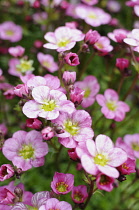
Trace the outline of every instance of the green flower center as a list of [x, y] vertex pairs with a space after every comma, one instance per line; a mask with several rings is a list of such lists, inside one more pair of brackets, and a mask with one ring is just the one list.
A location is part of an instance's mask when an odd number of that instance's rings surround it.
[[139, 144], [137, 142], [133, 142], [135, 143], [132, 143], [132, 149], [136, 151], [139, 151]]
[[34, 70], [33, 66], [32, 68], [33, 60], [30, 60], [28, 61], [24, 59], [21, 59], [20, 62], [20, 64], [16, 65], [16, 69], [18, 72], [25, 73], [27, 71], [33, 71]]
[[80, 192], [75, 192], [74, 197], [75, 200], [80, 201], [81, 201], [83, 196], [82, 195]]
[[79, 130], [78, 124], [71, 121], [72, 120], [67, 120], [64, 125], [65, 126], [65, 130], [73, 136], [77, 134]]
[[58, 47], [66, 47], [68, 43], [69, 45], [70, 41], [70, 40], [66, 38], [63, 38], [62, 40], [58, 42]]
[[28, 210], [38, 210], [38, 208], [37, 207], [27, 206], [28, 208]]
[[67, 183], [66, 185], [65, 182], [59, 182], [57, 183], [56, 184], [56, 189], [60, 192], [66, 192], [68, 187]]
[[108, 160], [105, 155], [101, 154], [97, 154], [94, 158], [94, 163], [98, 165], [104, 166], [107, 165]]
[[88, 87], [86, 90], [85, 88], [84, 98], [88, 98], [91, 92], [91, 91]]
[[42, 64], [44, 67], [50, 68], [51, 66], [51, 64], [49, 62], [45, 61], [43, 61]]
[[107, 106], [109, 110], [114, 111], [116, 111], [117, 105], [115, 101], [109, 101], [106, 103], [106, 107]]
[[29, 159], [34, 158], [34, 147], [33, 149], [32, 145], [28, 144], [30, 145], [23, 145], [21, 150], [19, 151], [19, 155], [23, 157], [25, 159]]
[[41, 108], [42, 109], [44, 109], [44, 111], [53, 111], [57, 105], [56, 104], [54, 100], [49, 100], [51, 101], [44, 102], [46, 103], [42, 105]]
[[97, 19], [97, 17], [95, 13], [92, 12], [88, 14], [88, 18], [95, 19]]
[[14, 35], [14, 32], [11, 30], [7, 30], [6, 33], [6, 35], [10, 36]]

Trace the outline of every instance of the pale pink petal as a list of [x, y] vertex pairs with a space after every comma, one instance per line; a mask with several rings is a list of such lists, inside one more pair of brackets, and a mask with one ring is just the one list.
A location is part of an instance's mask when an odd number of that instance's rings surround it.
[[86, 146], [88, 150], [88, 152], [89, 152], [91, 156], [95, 157], [97, 153], [95, 142], [92, 140], [87, 140], [86, 142]]
[[22, 110], [25, 115], [29, 118], [37, 118], [40, 111], [39, 112], [39, 107], [38, 103], [34, 102], [36, 101], [31, 100], [27, 102], [26, 102], [23, 107]]
[[118, 95], [116, 91], [112, 89], [107, 89], [104, 94], [105, 97], [108, 102], [109, 100], [112, 101], [118, 101], [119, 96]]
[[108, 153], [109, 153], [109, 150], [113, 149], [114, 146], [113, 143], [109, 137], [105, 135], [100, 134], [100, 135], [97, 136], [95, 141], [96, 145], [96, 148], [99, 154]]
[[117, 167], [121, 165], [127, 160], [127, 156], [126, 152], [119, 148], [114, 148], [110, 153], [109, 151], [108, 159], [109, 157], [108, 165], [115, 167]]
[[97, 103], [101, 106], [105, 106], [106, 102], [106, 101], [105, 97], [101, 94], [98, 94], [96, 97], [96, 99]]
[[99, 170], [106, 175], [110, 177], [117, 178], [119, 177], [119, 174], [118, 170], [112, 167], [107, 165], [105, 166], [103, 166], [97, 165]]
[[125, 38], [124, 41], [126, 44], [133, 46], [137, 46], [138, 44], [138, 43], [135, 39], [131, 38]]
[[48, 42], [50, 42], [55, 43], [56, 42], [55, 35], [53, 32], [47, 32], [44, 37]]
[[46, 86], [40, 86], [33, 88], [32, 93], [32, 95], [36, 102], [37, 101], [38, 103], [42, 103], [42, 104], [48, 99], [50, 88]]
[[73, 139], [74, 138], [68, 137], [66, 138], [60, 138], [58, 139], [61, 144], [67, 148], [74, 148], [78, 145], [77, 144]]
[[93, 160], [91, 156], [90, 157], [87, 155], [82, 155], [81, 158], [81, 163], [86, 172], [93, 175], [96, 175], [97, 173], [98, 172], [97, 167], [93, 162]]
[[106, 118], [110, 119], [114, 119], [115, 115], [115, 112], [110, 110], [105, 106], [104, 105], [101, 109], [101, 111], [104, 115]]
[[43, 45], [44, 48], [53, 49], [57, 49], [59, 47], [55, 44], [47, 43]]
[[60, 101], [59, 104], [60, 107], [59, 108], [58, 107], [59, 111], [67, 112], [69, 114], [73, 113], [75, 111], [75, 107], [73, 103], [71, 101], [67, 100], [63, 101]]

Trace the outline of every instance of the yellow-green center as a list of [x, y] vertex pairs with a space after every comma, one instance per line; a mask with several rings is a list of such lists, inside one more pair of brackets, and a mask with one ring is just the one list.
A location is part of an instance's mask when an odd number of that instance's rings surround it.
[[6, 33], [6, 35], [10, 36], [14, 35], [14, 32], [11, 30], [7, 30]]
[[21, 150], [19, 152], [19, 156], [21, 156], [25, 159], [35, 158], [34, 157], [34, 147], [33, 149], [32, 145], [28, 144], [29, 145], [23, 145]]
[[49, 62], [45, 61], [43, 61], [42, 64], [44, 67], [50, 68], [51, 66], [51, 64]]
[[80, 192], [75, 192], [74, 197], [75, 200], [80, 201], [81, 201], [83, 196], [82, 195]]
[[104, 166], [107, 165], [108, 161], [107, 157], [105, 155], [101, 154], [97, 154], [94, 158], [94, 163], [98, 165]]
[[52, 100], [45, 102], [42, 106], [41, 104], [41, 109], [43, 109], [45, 111], [53, 111], [55, 109], [56, 105], [55, 101], [53, 100]]
[[97, 19], [97, 17], [95, 13], [92, 12], [88, 14], [88, 18], [95, 19]]
[[139, 151], [139, 144], [135, 142], [133, 143], [132, 144], [132, 149], [136, 151]]
[[66, 192], [68, 187], [67, 183], [66, 185], [65, 182], [59, 182], [57, 183], [56, 184], [56, 189], [60, 192]]
[[70, 41], [70, 40], [66, 38], [64, 38], [60, 41], [59, 41], [57, 45], [59, 46], [57, 47], [66, 47], [68, 43], [69, 45]]
[[106, 103], [106, 107], [107, 106], [109, 110], [114, 111], [116, 111], [117, 107], [117, 105], [115, 101], [109, 101]]
[[84, 98], [88, 98], [91, 92], [91, 91], [88, 87], [86, 90], [85, 88]]
[[77, 134], [78, 134], [79, 129], [78, 124], [71, 121], [72, 120], [68, 120], [64, 123], [65, 129], [65, 130], [73, 136]]
[[33, 61], [32, 60], [28, 60], [28, 61], [24, 59], [21, 59], [20, 62], [20, 64], [16, 65], [16, 69], [19, 73], [20, 72], [24, 73], [28, 71], [33, 71], [34, 70], [33, 65], [32, 67]]

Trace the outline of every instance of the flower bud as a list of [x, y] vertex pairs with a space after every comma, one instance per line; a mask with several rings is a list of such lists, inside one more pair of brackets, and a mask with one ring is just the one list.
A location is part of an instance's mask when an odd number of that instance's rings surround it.
[[41, 131], [43, 139], [45, 140], [49, 140], [53, 138], [54, 137], [54, 133], [53, 129], [49, 126], [47, 127], [46, 127]]
[[75, 53], [69, 52], [71, 53], [66, 54], [66, 56], [64, 58], [65, 62], [69, 65], [72, 66], [76, 66], [80, 64], [78, 55]]
[[75, 107], [79, 106], [81, 103], [83, 99], [85, 91], [77, 87], [75, 87], [72, 91], [71, 89], [70, 95], [70, 99], [75, 105]]
[[125, 69], [129, 67], [129, 60], [124, 58], [117, 58], [116, 61], [116, 66], [119, 70], [123, 71]]
[[84, 41], [88, 44], [91, 45], [95, 44], [99, 39], [100, 38], [100, 34], [95, 30], [93, 32], [91, 28], [85, 35]]
[[71, 149], [69, 149], [68, 152], [69, 157], [73, 160], [76, 161], [79, 159], [75, 150], [75, 148]]
[[30, 128], [37, 129], [37, 130], [41, 129], [42, 125], [42, 122], [36, 118], [30, 118], [26, 120], [26, 126]]
[[66, 71], [63, 73], [63, 77], [62, 78], [65, 85], [68, 86], [74, 84], [74, 83], [76, 80], [76, 72], [72, 72]]

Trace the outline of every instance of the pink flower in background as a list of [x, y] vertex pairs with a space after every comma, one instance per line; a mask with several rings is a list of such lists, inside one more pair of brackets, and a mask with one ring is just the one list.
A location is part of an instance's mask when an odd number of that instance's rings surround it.
[[88, 76], [86, 77], [85, 77], [83, 81], [77, 81], [74, 86], [79, 88], [85, 91], [84, 94], [83, 100], [81, 104], [83, 108], [84, 107], [85, 108], [91, 106], [95, 101], [95, 97], [96, 95], [99, 91], [100, 87], [97, 80], [95, 76]]
[[41, 129], [42, 125], [42, 122], [39, 120], [35, 118], [29, 118], [31, 119], [27, 119], [26, 122], [26, 126], [30, 128], [37, 129]]
[[75, 12], [78, 17], [79, 18], [84, 19], [85, 22], [90, 25], [94, 27], [97, 27], [104, 24], [108, 24], [110, 22], [111, 18], [111, 16], [107, 13], [106, 13], [100, 8], [96, 7], [92, 7], [81, 4], [80, 4], [76, 6], [75, 11]]
[[78, 55], [75, 53], [69, 52], [71, 53], [67, 53], [64, 58], [65, 62], [69, 65], [72, 66], [76, 66], [80, 64]]
[[96, 178], [96, 185], [98, 189], [107, 191], [108, 192], [109, 192], [113, 190], [113, 184], [115, 180], [115, 179], [104, 174], [103, 173], [99, 173]]
[[66, 194], [70, 192], [72, 190], [74, 182], [74, 175], [70, 174], [67, 174], [55, 172], [53, 179], [53, 181], [51, 183], [51, 187], [53, 191], [57, 194]]
[[127, 1], [126, 4], [127, 6], [134, 7], [135, 5], [139, 5], [139, 0], [129, 0], [131, 1]]
[[81, 110], [77, 110], [70, 114], [62, 112], [58, 118], [52, 121], [52, 122], [57, 124], [63, 128], [64, 132], [65, 133], [59, 134], [56, 135], [59, 137], [59, 142], [63, 145], [68, 148], [74, 148], [76, 147], [78, 142], [85, 141], [88, 139], [91, 139], [94, 135], [94, 133], [91, 127], [92, 121], [90, 116], [87, 111]]
[[123, 41], [127, 44], [131, 46], [133, 46], [133, 50], [139, 52], [139, 29], [134, 29], [128, 34], [127, 39], [126, 37]]
[[3, 123], [1, 124], [0, 125], [0, 134], [4, 135], [5, 136], [6, 135], [8, 130], [5, 124]]
[[9, 63], [9, 66], [8, 73], [15, 76], [20, 77], [22, 75], [27, 74], [31, 74], [31, 73], [34, 69], [33, 65], [32, 67], [33, 63], [33, 60], [27, 60], [23, 58], [22, 59], [12, 58], [11, 60], [10, 58], [8, 65]]
[[45, 44], [44, 43], [44, 47], [50, 49], [54, 49], [58, 51], [59, 52], [61, 52], [72, 49], [75, 45], [77, 41], [80, 41], [84, 39], [84, 35], [80, 30], [76, 29], [72, 29], [65, 26], [60, 26], [62, 27], [58, 27], [54, 32], [47, 32], [44, 37], [49, 43]]
[[59, 201], [59, 200], [55, 198], [51, 198], [47, 200], [45, 204], [45, 205], [42, 206], [38, 209], [41, 210], [51, 210], [49, 209], [56, 210], [72, 210], [72, 208], [70, 204], [64, 201]]
[[91, 6], [97, 4], [98, 2], [98, 0], [82, 0], [82, 2], [86, 4]]
[[21, 26], [15, 24], [14, 22], [10, 21], [5, 21], [7, 22], [2, 22], [4, 23], [0, 24], [0, 39], [12, 41], [10, 42], [17, 42], [21, 40], [22, 38], [22, 30]]
[[129, 175], [130, 173], [134, 173], [137, 171], [135, 170], [136, 164], [136, 160], [135, 160], [128, 158], [122, 165], [117, 168], [119, 172], [123, 175]]
[[139, 2], [137, 6], [136, 4], [134, 7], [134, 11], [135, 13], [139, 18]]
[[99, 171], [106, 175], [114, 178], [118, 178], [119, 174], [118, 170], [114, 167], [117, 167], [124, 163], [127, 159], [127, 154], [122, 149], [118, 148], [114, 148], [113, 142], [112, 141], [108, 136], [99, 134], [101, 135], [99, 135], [97, 136], [95, 142], [92, 140], [88, 140], [86, 141], [86, 145], [88, 152], [81, 155], [81, 158], [80, 156], [82, 166], [86, 172], [93, 175], [97, 175]]
[[4, 180], [8, 179], [13, 176], [15, 172], [13, 168], [10, 164], [4, 164], [0, 166], [0, 181], [4, 181]]
[[119, 97], [116, 91], [112, 89], [107, 89], [106, 91], [105, 89], [104, 95], [100, 94], [99, 93], [96, 97], [96, 99], [98, 103], [102, 108], [101, 107], [101, 112], [103, 113], [106, 118], [110, 119], [114, 119], [116, 121], [122, 121], [125, 117], [125, 113], [129, 111], [130, 109], [129, 107], [125, 102], [119, 101]]
[[33, 166], [36, 167], [42, 166], [44, 163], [44, 157], [48, 152], [48, 147], [46, 143], [42, 142], [42, 136], [40, 132], [34, 130], [29, 132], [28, 133], [24, 131], [18, 131], [14, 133], [12, 138], [7, 139], [4, 143], [2, 150], [2, 151], [4, 155], [8, 160], [12, 161], [15, 166], [22, 169], [24, 171], [25, 171], [33, 167]]
[[38, 116], [44, 118], [48, 119], [46, 120], [51, 120], [56, 119], [59, 115], [60, 113], [58, 112], [63, 111], [70, 113], [72, 113], [75, 109], [74, 105], [71, 101], [67, 100], [67, 98], [65, 94], [60, 91], [56, 90], [51, 90], [49, 87], [45, 86], [39, 86], [32, 89], [32, 96], [34, 100], [31, 100], [25, 103], [23, 107], [23, 113], [29, 118], [37, 118]]
[[37, 54], [37, 58], [41, 65], [50, 72], [52, 73], [58, 70], [58, 66], [56, 62], [54, 62], [54, 58], [50, 55], [48, 54], [44, 54], [40, 52]]
[[21, 46], [17, 46], [15, 47], [10, 47], [8, 50], [9, 54], [15, 57], [20, 57], [24, 54], [25, 50], [26, 49]]
[[80, 203], [84, 203], [85, 199], [88, 197], [87, 188], [85, 185], [80, 185], [78, 186], [73, 186], [72, 193], [71, 195], [72, 199], [74, 202], [79, 204]]
[[133, 135], [129, 134], [125, 135], [123, 139], [123, 140], [132, 150], [135, 158], [139, 158], [139, 134], [137, 133], [135, 134], [131, 134]]
[[106, 55], [113, 50], [113, 46], [111, 44], [110, 46], [110, 41], [107, 37], [103, 36], [101, 37], [100, 38], [94, 45], [94, 48], [97, 49], [101, 56], [102, 54], [102, 56]]
[[128, 31], [124, 29], [116, 29], [112, 32], [109, 32], [108, 35], [109, 38], [114, 41], [119, 43], [123, 43], [123, 41], [127, 36], [129, 32], [130, 31]]
[[118, 2], [114, 0], [108, 0], [107, 4], [107, 8], [110, 12], [115, 13], [120, 12], [121, 8], [121, 6], [120, 2]]

